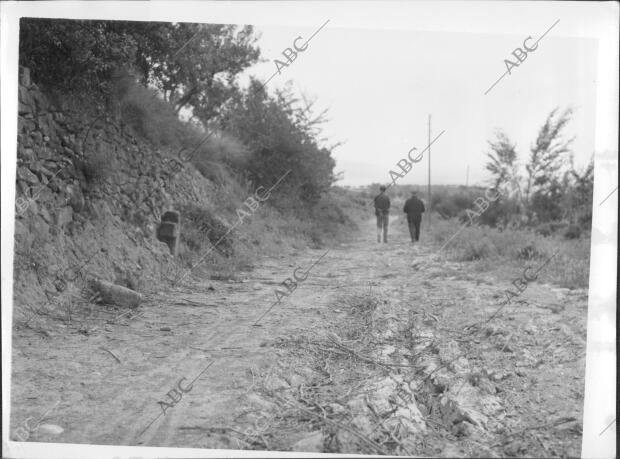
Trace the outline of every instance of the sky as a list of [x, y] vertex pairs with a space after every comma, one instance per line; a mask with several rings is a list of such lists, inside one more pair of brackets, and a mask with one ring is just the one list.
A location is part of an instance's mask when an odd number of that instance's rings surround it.
[[[435, 184], [472, 184], [484, 182], [490, 177], [484, 168], [488, 144], [497, 129], [502, 129], [517, 146], [518, 160], [522, 170], [529, 154], [529, 150], [548, 114], [556, 107], [562, 109], [572, 106], [575, 112], [566, 130], [566, 137], [575, 137], [573, 148], [576, 168], [584, 168], [594, 152], [597, 40], [587, 38], [562, 37], [562, 25], [560, 21], [539, 43], [537, 48], [485, 95], [490, 86], [506, 71], [505, 58], [518, 62], [511, 53], [522, 45], [528, 35], [465, 33], [343, 28], [331, 27], [329, 23], [314, 36], [305, 51], [266, 84], [270, 91], [289, 85], [295, 93], [316, 100], [317, 112], [326, 107], [328, 121], [322, 129], [330, 144], [340, 141], [345, 143], [333, 151], [337, 172], [343, 172], [343, 180], [338, 184], [355, 186], [377, 182], [391, 182], [389, 173], [413, 146], [422, 151], [428, 143], [428, 118], [431, 114], [431, 139], [446, 130], [431, 147], [431, 181]], [[249, 68], [241, 81], [251, 74], [265, 81], [277, 71], [275, 59], [285, 60], [281, 53], [299, 36], [298, 45], [302, 44], [321, 26], [319, 22], [315, 28], [256, 26], [262, 55], [265, 60]], [[428, 154], [423, 159], [397, 184], [427, 184]], [[532, 30], [528, 48], [556, 21], [550, 16], [548, 28], [541, 30]]]

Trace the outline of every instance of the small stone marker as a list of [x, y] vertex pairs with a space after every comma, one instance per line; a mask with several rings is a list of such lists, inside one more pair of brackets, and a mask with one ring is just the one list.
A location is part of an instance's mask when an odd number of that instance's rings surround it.
[[172, 255], [176, 257], [178, 249], [178, 241], [180, 234], [180, 214], [175, 211], [167, 211], [162, 215], [161, 222], [156, 233], [159, 240], [166, 243], [168, 246]]

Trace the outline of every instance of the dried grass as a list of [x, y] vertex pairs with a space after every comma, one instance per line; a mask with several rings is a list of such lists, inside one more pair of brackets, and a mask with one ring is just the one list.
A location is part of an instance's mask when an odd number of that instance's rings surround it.
[[[264, 372], [258, 372], [252, 388], [264, 398], [276, 403], [278, 412], [260, 436], [253, 436], [254, 442], [245, 440], [249, 447], [262, 449], [267, 445], [280, 449], [291, 448], [286, 441], [287, 433], [312, 432], [320, 431], [323, 436], [322, 451], [335, 453], [392, 454], [412, 454], [408, 438], [411, 434], [394, 413], [409, 402], [398, 395], [408, 384], [400, 373], [413, 365], [390, 362], [373, 355], [378, 342], [384, 342], [381, 329], [385, 322], [384, 313], [388, 302], [383, 295], [370, 289], [365, 292], [341, 297], [332, 306], [333, 314], [346, 312], [346, 320], [333, 320], [325, 329], [309, 330], [276, 340], [276, 347], [287, 351], [279, 366]], [[397, 405], [386, 413], [376, 409], [369, 397], [377, 392], [374, 381], [381, 382], [390, 379], [399, 390], [389, 397]], [[401, 321], [399, 333], [409, 342], [415, 341], [415, 318], [412, 314], [410, 320]], [[288, 381], [283, 386], [277, 381]]]

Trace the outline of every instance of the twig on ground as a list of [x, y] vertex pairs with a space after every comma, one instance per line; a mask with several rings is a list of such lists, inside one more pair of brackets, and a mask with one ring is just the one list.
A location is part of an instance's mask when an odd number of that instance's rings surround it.
[[334, 340], [330, 336], [330, 338], [335, 345], [345, 351], [363, 361], [377, 365], [382, 367], [389, 372], [389, 368], [385, 367], [405, 367], [414, 368], [414, 366], [410, 364], [396, 364], [384, 362], [380, 362], [367, 356], [362, 355], [351, 349], [341, 344]]
[[273, 393], [274, 398], [275, 398], [283, 403], [293, 407], [318, 418], [324, 422], [333, 426], [346, 430], [364, 443], [372, 448], [377, 452], [381, 454], [385, 454], [383, 448], [379, 445], [374, 442], [366, 437], [355, 430], [339, 422], [330, 419], [325, 417], [305, 408], [298, 405], [295, 405], [279, 396]]
[[121, 363], [121, 361], [116, 355], [106, 348], [102, 346], [100, 346], [100, 350], [101, 349], [105, 351], [111, 355], [120, 365]]
[[569, 422], [576, 421], [576, 418], [572, 416], [562, 417], [554, 421], [548, 423], [535, 425], [527, 427], [518, 431], [506, 433], [506, 436], [522, 434], [528, 430], [545, 428], [546, 427], [551, 427]]
[[552, 456], [547, 448], [545, 444], [537, 433], [533, 433], [534, 437], [535, 437], [542, 447], [545, 453], [545, 457], [550, 457]]
[[[387, 431], [392, 440], [397, 443], [408, 456], [413, 456], [413, 455], [396, 437], [393, 433], [388, 430]], [[402, 422], [400, 420], [398, 426], [400, 426]]]

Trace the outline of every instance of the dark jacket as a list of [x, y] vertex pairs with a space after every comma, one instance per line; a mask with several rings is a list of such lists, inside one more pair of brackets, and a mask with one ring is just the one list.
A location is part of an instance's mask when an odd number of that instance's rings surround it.
[[417, 217], [421, 216], [421, 214], [426, 210], [422, 201], [416, 197], [412, 197], [406, 201], [404, 207], [403, 211], [407, 214], [408, 218]]
[[385, 214], [389, 213], [390, 204], [390, 200], [388, 196], [384, 193], [378, 195], [374, 200], [375, 214]]

